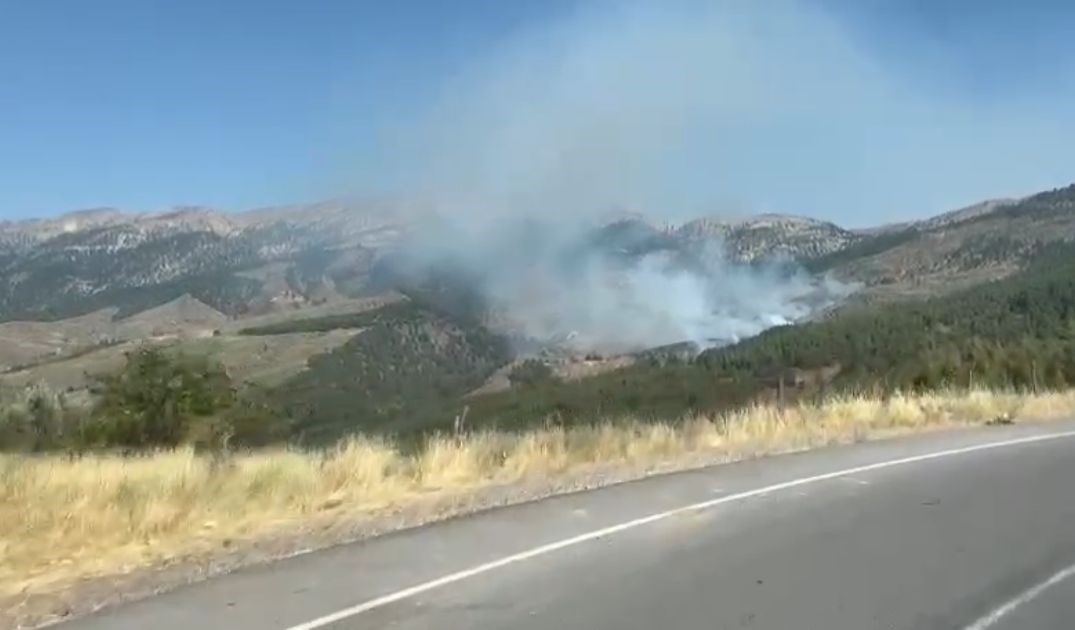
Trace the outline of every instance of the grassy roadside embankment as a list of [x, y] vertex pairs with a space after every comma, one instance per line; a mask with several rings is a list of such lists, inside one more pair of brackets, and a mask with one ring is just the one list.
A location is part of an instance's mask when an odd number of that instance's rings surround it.
[[582, 427], [544, 429], [518, 433], [487, 432], [431, 438], [422, 448], [410, 453], [380, 438], [355, 437], [327, 451], [265, 450], [216, 459], [181, 449], [138, 456], [88, 455], [83, 457], [0, 455], [0, 606], [8, 614], [28, 599], [62, 591], [85, 578], [114, 575], [142, 568], [225, 553], [255, 541], [396, 513], [423, 501], [448, 498], [423, 516], [427, 521], [467, 510], [466, 496], [490, 487], [515, 484], [537, 484], [536, 496], [557, 490], [556, 480], [612, 467], [629, 470], [627, 477], [706, 462], [721, 462], [916, 431], [976, 424], [1011, 415], [1024, 419], [1046, 419], [1075, 415], [1075, 391], [1031, 394], [985, 391], [947, 391], [917, 395], [896, 395], [886, 400], [847, 396], [788, 408], [752, 407], [714, 417], [693, 417], [677, 423], [646, 423], [628, 419]]

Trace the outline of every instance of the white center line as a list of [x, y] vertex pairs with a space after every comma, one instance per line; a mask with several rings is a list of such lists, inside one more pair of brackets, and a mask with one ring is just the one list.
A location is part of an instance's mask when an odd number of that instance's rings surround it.
[[[707, 509], [720, 505], [757, 497], [780, 491], [856, 474], [947, 457], [1018, 445], [1075, 437], [1075, 431], [1061, 432], [993, 442], [917, 455], [860, 466], [793, 480], [704, 501], [657, 513], [543, 545], [450, 574], [372, 599], [304, 623], [292, 626], [285, 630], [314, 630], [404, 599], [507, 566], [570, 547], [683, 514]], [[986, 626], [971, 626], [968, 630], [983, 630]]]
[[1020, 606], [1031, 601], [1053, 586], [1061, 582], [1075, 574], [1075, 564], [1060, 571], [1049, 578], [1024, 592], [1017, 597], [1005, 603], [967, 627], [964, 630], [985, 630], [993, 626], [1003, 618]]

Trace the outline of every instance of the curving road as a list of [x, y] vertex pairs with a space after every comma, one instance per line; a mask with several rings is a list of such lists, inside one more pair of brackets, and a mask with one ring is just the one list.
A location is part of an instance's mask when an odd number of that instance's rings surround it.
[[967, 630], [1027, 630], [1075, 628], [1075, 422], [971, 429], [772, 458], [660, 477], [499, 510], [253, 568], [69, 623], [64, 627], [124, 629], [234, 628], [451, 630], [456, 629], [695, 629], [892, 630], [908, 628]]

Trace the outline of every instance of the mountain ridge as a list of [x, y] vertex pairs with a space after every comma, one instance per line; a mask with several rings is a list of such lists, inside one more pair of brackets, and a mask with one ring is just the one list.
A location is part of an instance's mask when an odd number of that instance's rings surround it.
[[[84, 209], [49, 218], [0, 222], [0, 321], [62, 319], [113, 306], [124, 316], [188, 295], [233, 318], [368, 295], [374, 270], [415, 229], [437, 215], [429, 206], [388, 201], [336, 199], [307, 204], [280, 205], [231, 213], [199, 206], [180, 206], [149, 212], [127, 212], [111, 207]], [[1020, 199], [989, 200], [918, 221], [866, 230], [850, 230], [830, 222], [796, 215], [771, 213], [737, 217], [704, 216], [678, 224], [654, 223], [635, 210], [612, 217], [595, 231], [597, 245], [635, 256], [655, 248], [707, 248], [715, 244], [729, 261], [746, 264], [788, 260], [809, 270], [864, 285], [866, 294], [908, 296], [944, 291], [946, 285], [959, 286], [1003, 276], [1019, 268], [1042, 244], [1075, 238], [1074, 185]]]

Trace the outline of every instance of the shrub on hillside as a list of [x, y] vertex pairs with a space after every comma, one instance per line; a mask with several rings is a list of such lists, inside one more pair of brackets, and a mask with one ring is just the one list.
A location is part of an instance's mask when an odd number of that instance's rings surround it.
[[250, 387], [238, 392], [221, 364], [203, 358], [175, 355], [148, 347], [130, 354], [125, 367], [118, 373], [101, 379], [96, 389], [97, 401], [91, 406], [68, 404], [63, 395], [38, 387], [0, 391], [0, 451], [35, 452], [66, 449], [78, 451], [89, 448], [151, 449], [190, 444], [197, 448], [217, 451], [231, 448], [254, 447], [285, 441], [290, 431], [289, 425], [267, 400], [265, 393]]
[[0, 391], [0, 450], [31, 452], [43, 451], [61, 447], [77, 437], [80, 428], [80, 417], [76, 410], [68, 407], [63, 395], [38, 387], [30, 387], [25, 389]]
[[146, 348], [131, 353], [123, 370], [117, 374], [102, 378], [99, 401], [83, 431], [83, 439], [89, 445], [130, 447], [135, 448], [176, 446], [193, 438], [208, 440], [210, 434], [227, 432], [221, 416], [235, 404], [236, 393], [229, 376], [222, 366], [203, 358], [169, 356], [158, 349]]
[[531, 386], [540, 384], [553, 379], [553, 373], [551, 368], [544, 362], [534, 359], [528, 359], [513, 367], [509, 373], [508, 378], [512, 385], [519, 386]]
[[196, 444], [213, 448], [242, 448], [266, 446], [286, 441], [290, 435], [291, 427], [283, 415], [277, 411], [263, 391], [246, 389], [227, 410], [216, 424], [216, 431], [207, 432], [204, 440], [195, 440]]

